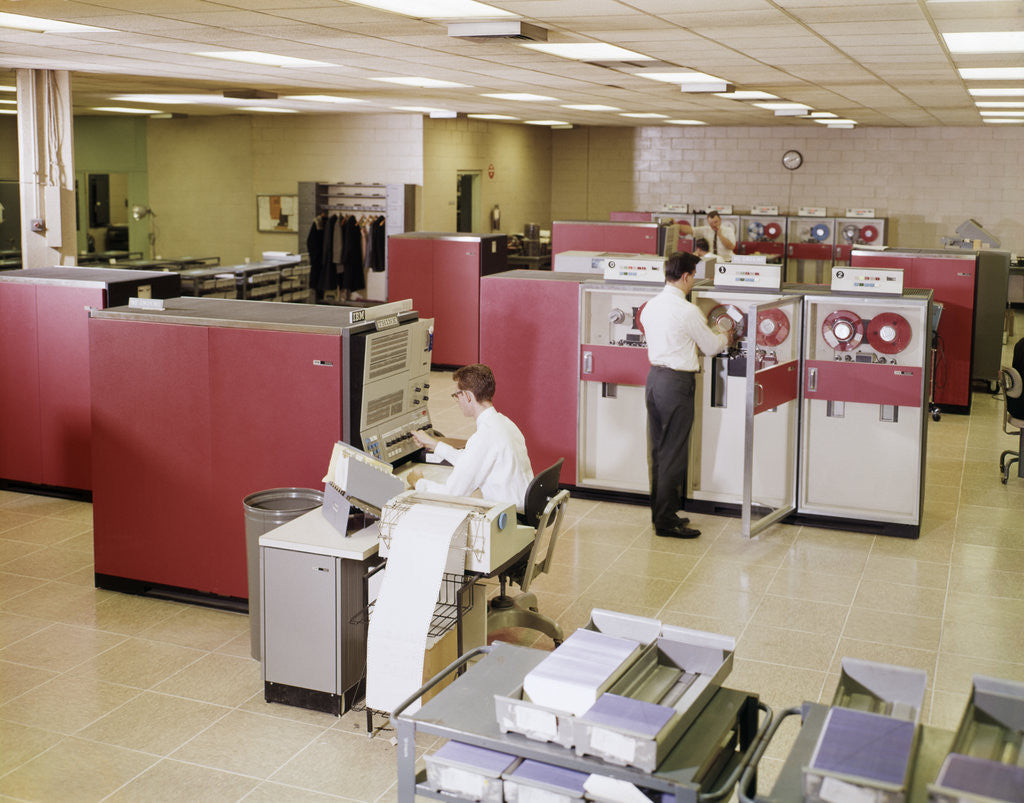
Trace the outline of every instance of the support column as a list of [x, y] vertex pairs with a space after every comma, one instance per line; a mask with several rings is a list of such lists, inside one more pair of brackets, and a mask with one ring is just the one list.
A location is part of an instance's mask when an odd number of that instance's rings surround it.
[[17, 69], [17, 84], [21, 218], [22, 232], [22, 263], [25, 268], [75, 265], [77, 254], [76, 227], [76, 203], [74, 187], [72, 106], [69, 72], [63, 71]]

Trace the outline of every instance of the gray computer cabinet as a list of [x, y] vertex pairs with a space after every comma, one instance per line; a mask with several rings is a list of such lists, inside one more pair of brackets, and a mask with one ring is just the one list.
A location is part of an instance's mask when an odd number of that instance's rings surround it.
[[265, 700], [341, 715], [359, 694], [365, 665], [366, 624], [364, 575], [376, 557], [361, 561], [328, 555], [263, 546], [261, 552]]

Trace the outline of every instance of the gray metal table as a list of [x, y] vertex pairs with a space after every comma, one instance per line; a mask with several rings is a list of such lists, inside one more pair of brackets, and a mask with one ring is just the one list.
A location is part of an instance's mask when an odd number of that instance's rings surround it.
[[[497, 725], [493, 700], [495, 694], [510, 695], [520, 687], [526, 674], [551, 653], [544, 651], [496, 642], [486, 656], [414, 714], [402, 714], [406, 706], [426, 691], [430, 684], [400, 706], [393, 717], [398, 733], [398, 800], [413, 802], [415, 795], [450, 800], [453, 796], [437, 793], [421, 783], [423, 772], [417, 778], [415, 734], [424, 732], [582, 772], [598, 773], [674, 796], [676, 803], [718, 799], [728, 794], [758, 739], [758, 709], [769, 711], [763, 729], [770, 723], [770, 711], [752, 694], [721, 687], [654, 773], [613, 765], [596, 758], [576, 756], [575, 752], [559, 745], [531, 740], [518, 734], [501, 732]], [[737, 746], [723, 762], [720, 747], [734, 731]], [[433, 680], [437, 681], [457, 669], [459, 665], [483, 650], [473, 650]]]

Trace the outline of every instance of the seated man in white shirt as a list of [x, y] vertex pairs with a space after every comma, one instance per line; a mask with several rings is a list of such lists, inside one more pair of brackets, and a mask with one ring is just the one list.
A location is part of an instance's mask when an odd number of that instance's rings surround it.
[[710, 246], [709, 251], [717, 256], [719, 260], [729, 262], [733, 257], [737, 238], [733, 226], [728, 223], [723, 222], [719, 212], [713, 210], [707, 214], [706, 225], [698, 226], [693, 229], [694, 238], [705, 238]]
[[487, 365], [473, 364], [458, 369], [453, 376], [458, 388], [453, 395], [464, 415], [475, 419], [477, 430], [460, 450], [421, 431], [412, 434], [416, 441], [454, 466], [445, 483], [435, 482], [425, 478], [419, 469], [408, 472], [407, 481], [417, 490], [466, 497], [477, 491], [487, 500], [514, 504], [522, 512], [526, 491], [533, 475], [523, 435], [513, 422], [494, 408], [492, 401], [495, 390], [494, 374]]

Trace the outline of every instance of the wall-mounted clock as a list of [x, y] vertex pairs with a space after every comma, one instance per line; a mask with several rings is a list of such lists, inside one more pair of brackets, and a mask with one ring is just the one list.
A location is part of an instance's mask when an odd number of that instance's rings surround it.
[[787, 150], [782, 157], [782, 163], [784, 167], [790, 170], [796, 170], [803, 164], [803, 156], [798, 150]]

